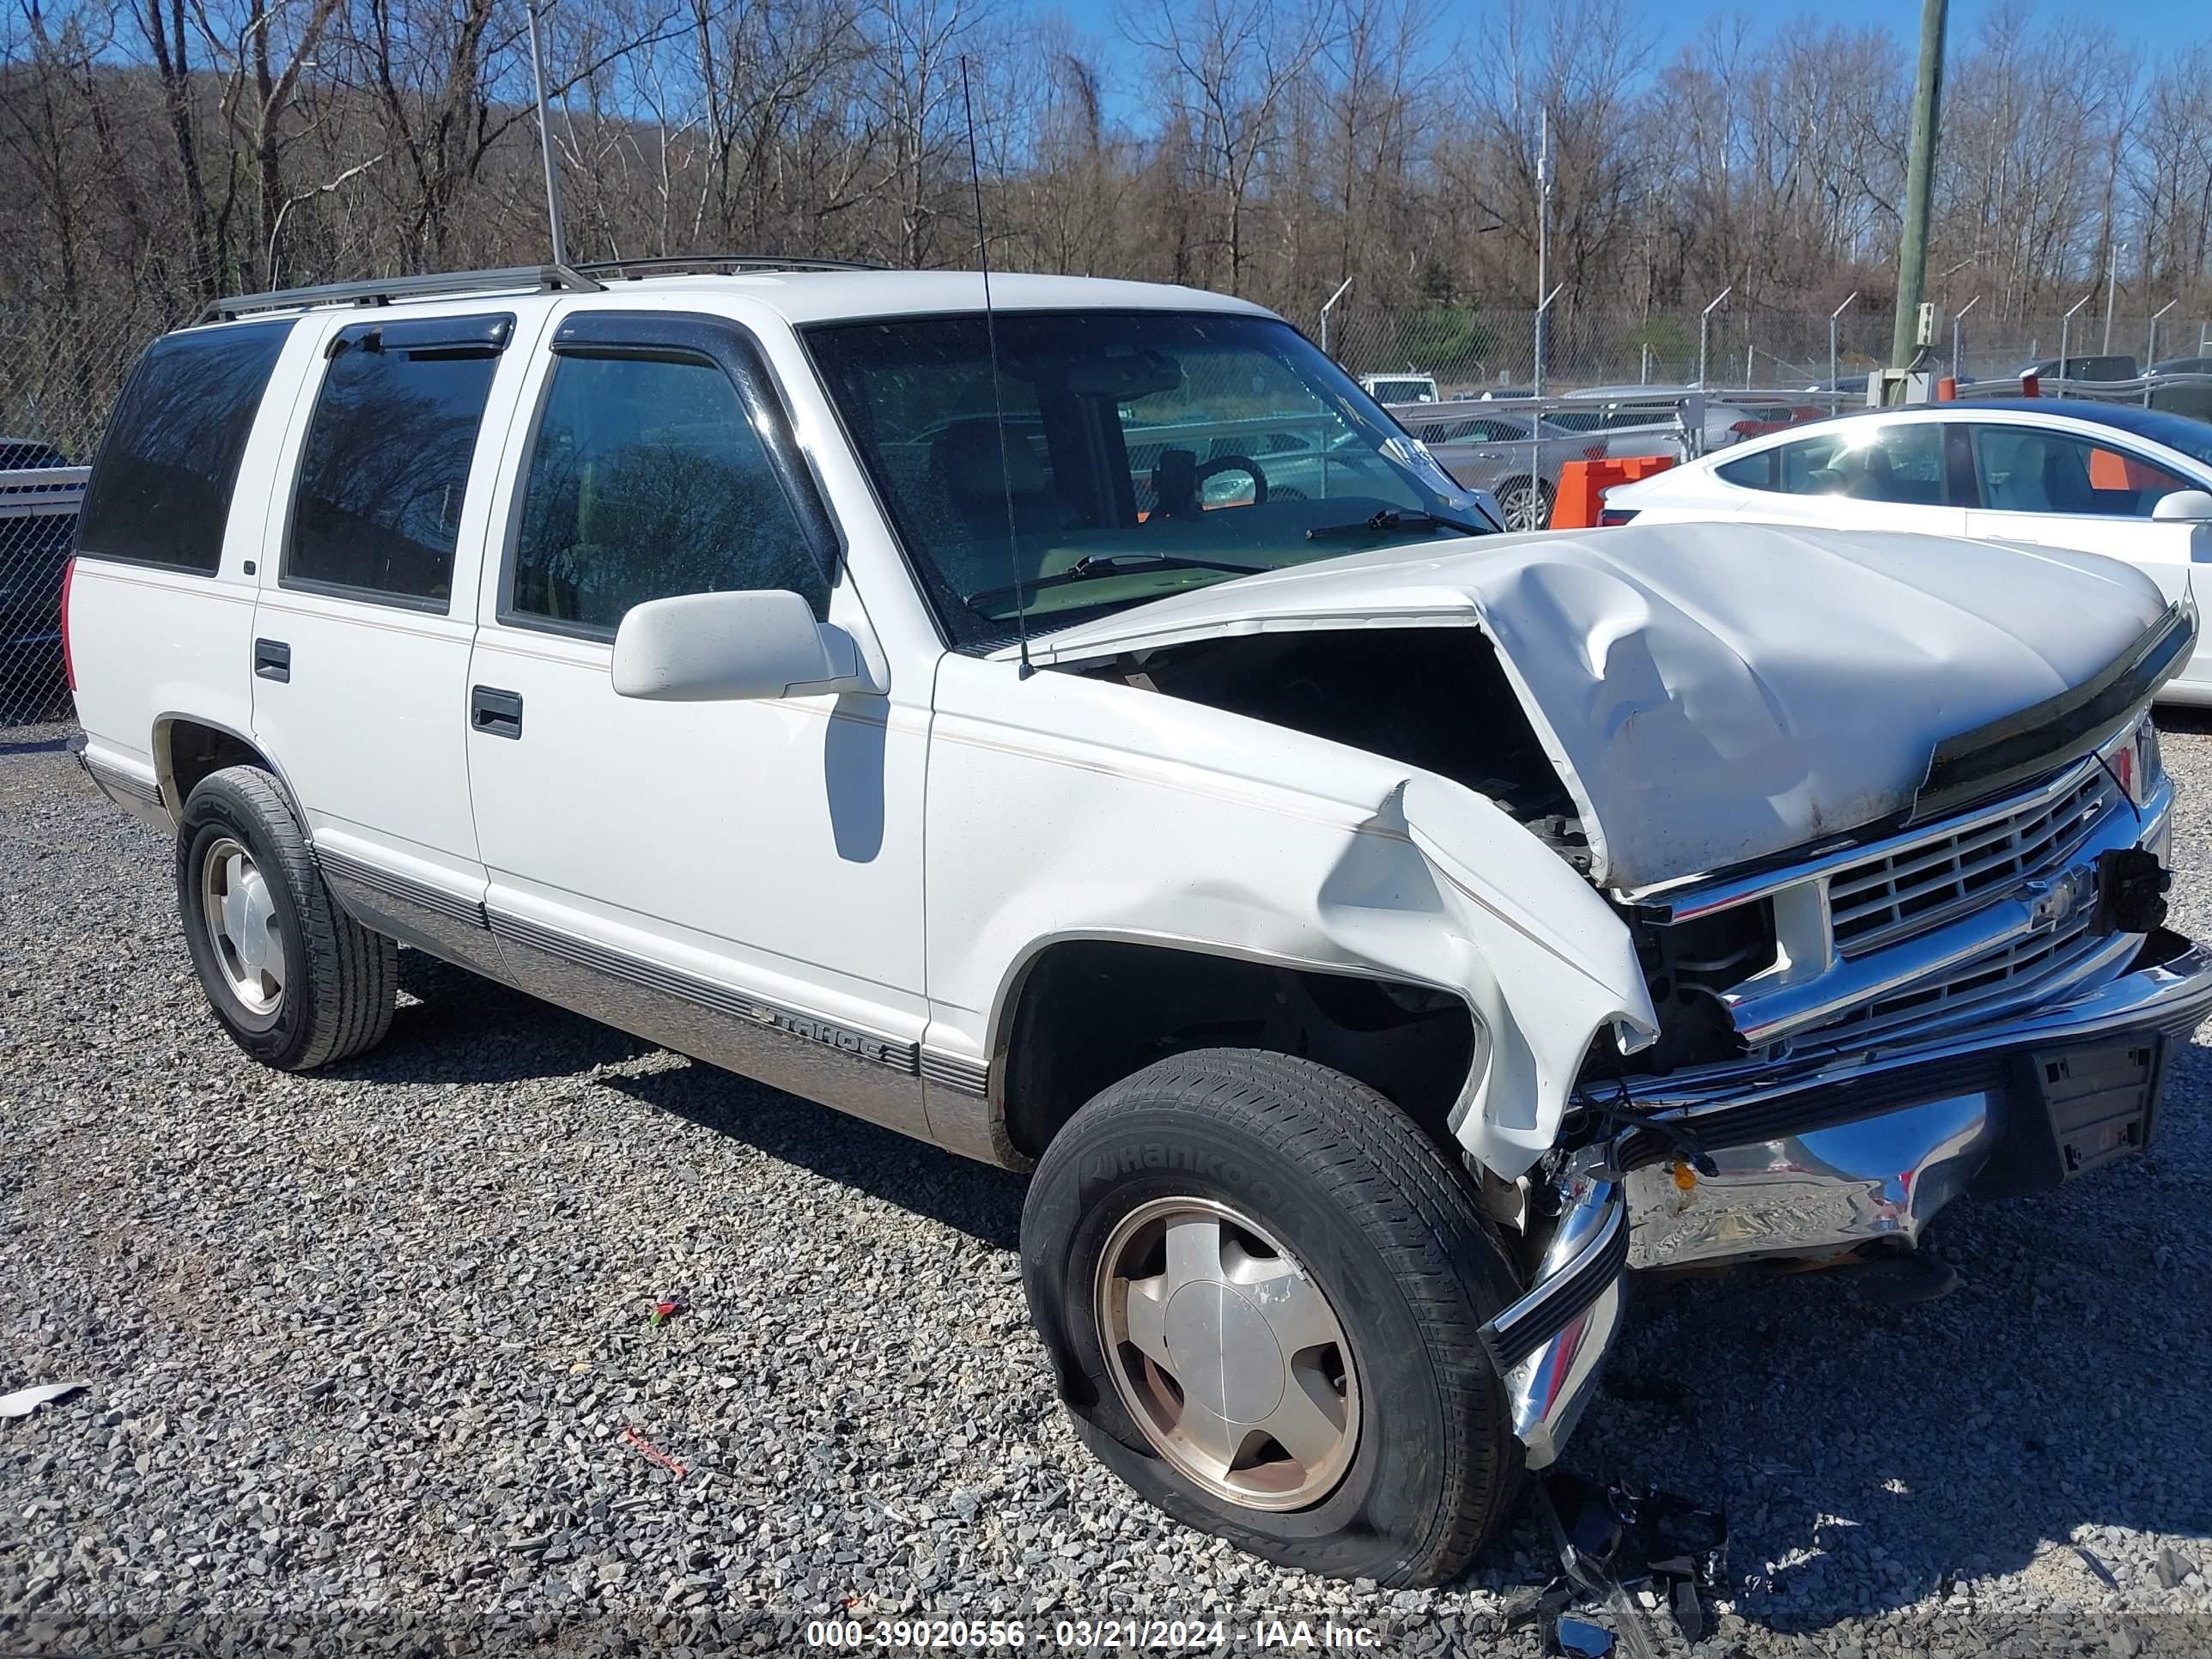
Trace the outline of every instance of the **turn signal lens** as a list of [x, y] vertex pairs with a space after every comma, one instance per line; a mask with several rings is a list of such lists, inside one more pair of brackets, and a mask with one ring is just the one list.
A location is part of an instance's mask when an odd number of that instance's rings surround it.
[[2139, 808], [2146, 804], [2156, 788], [2162, 771], [2156, 727], [2147, 713], [2133, 728], [2101, 750], [2102, 757], [2129, 800]]

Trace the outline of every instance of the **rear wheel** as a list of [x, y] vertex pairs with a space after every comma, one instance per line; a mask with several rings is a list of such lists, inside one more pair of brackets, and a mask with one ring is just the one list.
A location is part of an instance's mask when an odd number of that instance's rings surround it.
[[1521, 1459], [1500, 1385], [1477, 1335], [1483, 1322], [1518, 1293], [1511, 1271], [1464, 1180], [1418, 1127], [1370, 1088], [1311, 1062], [1265, 1052], [1209, 1049], [1162, 1061], [1109, 1089], [1076, 1114], [1043, 1153], [1024, 1210], [1023, 1249], [1029, 1302], [1085, 1443], [1139, 1492], [1168, 1513], [1269, 1559], [1328, 1574], [1411, 1585], [1455, 1577], [1501, 1524], [1519, 1489]]
[[396, 945], [354, 921], [331, 895], [285, 793], [269, 772], [243, 765], [215, 772], [196, 786], [185, 806], [178, 834], [176, 878], [187, 945], [211, 1008], [228, 1033], [248, 1054], [279, 1070], [304, 1070], [344, 1059], [373, 1047], [388, 1030], [397, 996]]

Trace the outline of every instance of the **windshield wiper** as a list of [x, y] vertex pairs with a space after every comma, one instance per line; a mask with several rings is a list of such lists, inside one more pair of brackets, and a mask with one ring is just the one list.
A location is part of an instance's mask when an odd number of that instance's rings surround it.
[[1020, 584], [985, 590], [965, 596], [965, 604], [975, 606], [1090, 580], [1144, 570], [1206, 569], [1239, 574], [1256, 574], [1271, 568], [1164, 554], [1139, 554], [1117, 556], [1085, 556], [1063, 571]]
[[1310, 529], [1306, 532], [1306, 539], [1314, 541], [1355, 537], [1370, 533], [1389, 533], [1403, 531], [1447, 530], [1468, 536], [1493, 533], [1487, 528], [1425, 512], [1403, 512], [1385, 507], [1364, 520]]

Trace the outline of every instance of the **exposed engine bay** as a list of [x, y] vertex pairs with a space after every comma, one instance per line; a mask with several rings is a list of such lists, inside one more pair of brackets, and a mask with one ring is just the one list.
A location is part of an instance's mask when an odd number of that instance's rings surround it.
[[1438, 773], [1492, 799], [1586, 875], [1590, 869], [1589, 845], [1573, 801], [1547, 757], [1486, 635], [1467, 628], [1393, 628], [1256, 634], [1129, 653], [1077, 671], [1276, 724]]
[[[1078, 672], [1276, 724], [1435, 772], [1492, 800], [1587, 878], [1590, 850], [1573, 801], [1539, 742], [1487, 637], [1479, 630], [1457, 627], [1317, 630], [1238, 635], [1127, 653]], [[1771, 965], [1777, 949], [1771, 907], [1761, 903], [1668, 926], [1605, 895], [1629, 927], [1662, 1026], [1658, 1042], [1631, 1058], [1601, 1042], [1593, 1074], [1656, 1071], [1735, 1057], [1744, 1050], [1716, 993]]]

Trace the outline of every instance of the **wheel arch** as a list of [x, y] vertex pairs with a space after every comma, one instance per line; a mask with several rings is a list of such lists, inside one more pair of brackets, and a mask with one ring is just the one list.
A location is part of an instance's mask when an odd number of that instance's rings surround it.
[[213, 772], [234, 765], [250, 765], [271, 774], [289, 799], [296, 804], [298, 799], [283, 769], [251, 736], [226, 723], [194, 714], [172, 710], [158, 715], [153, 723], [150, 749], [162, 799], [173, 822], [180, 819], [186, 799], [198, 782]]
[[1097, 929], [1066, 931], [1036, 940], [1003, 978], [990, 1019], [988, 1104], [997, 1141], [1026, 1167], [1077, 1109], [1102, 1089], [1158, 1059], [1191, 1048], [1237, 1046], [1310, 1058], [1376, 1089], [1457, 1156], [1449, 1117], [1487, 1056], [1488, 1034], [1463, 991], [1387, 969], [1322, 962], [1163, 933]]

